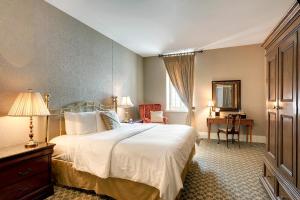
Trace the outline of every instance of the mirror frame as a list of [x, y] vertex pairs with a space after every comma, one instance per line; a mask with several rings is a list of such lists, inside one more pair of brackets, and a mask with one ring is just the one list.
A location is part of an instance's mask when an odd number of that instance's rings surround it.
[[[227, 108], [221, 108], [220, 106], [220, 111], [236, 111], [234, 112], [240, 111], [241, 107], [241, 80], [225, 80], [221, 81], [212, 81], [212, 100], [215, 106], [216, 100], [215, 89], [217, 84], [226, 84], [226, 85], [230, 84], [235, 85], [236, 89], [236, 94], [233, 95], [236, 96], [236, 105], [235, 107]], [[215, 108], [216, 106], [212, 107]]]

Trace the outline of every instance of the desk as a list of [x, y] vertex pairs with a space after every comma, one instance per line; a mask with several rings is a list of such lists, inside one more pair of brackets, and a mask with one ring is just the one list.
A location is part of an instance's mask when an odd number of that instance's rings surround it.
[[[208, 136], [208, 140], [210, 140], [211, 125], [213, 124], [220, 125], [226, 125], [226, 118], [220, 117], [210, 117], [208, 118], [207, 118]], [[241, 119], [239, 124], [247, 127], [246, 136], [246, 140], [248, 143], [248, 139], [250, 135], [250, 143], [252, 143], [252, 132], [254, 121], [251, 119]]]

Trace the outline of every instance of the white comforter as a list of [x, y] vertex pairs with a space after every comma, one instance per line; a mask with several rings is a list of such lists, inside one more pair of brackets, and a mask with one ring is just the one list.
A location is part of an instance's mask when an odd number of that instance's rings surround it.
[[133, 124], [135, 125], [124, 126], [114, 130], [91, 134], [83, 135], [67, 135], [56, 137], [50, 141], [56, 144], [55, 153], [59, 152], [63, 159], [73, 162], [73, 167], [78, 170], [88, 172], [102, 178], [113, 177], [121, 178], [144, 183], [159, 189], [161, 198], [168, 200], [174, 200], [179, 191], [183, 186], [181, 178], [181, 173], [187, 161], [192, 148], [195, 142], [195, 130], [189, 126], [181, 125], [165, 125], [143, 124]]

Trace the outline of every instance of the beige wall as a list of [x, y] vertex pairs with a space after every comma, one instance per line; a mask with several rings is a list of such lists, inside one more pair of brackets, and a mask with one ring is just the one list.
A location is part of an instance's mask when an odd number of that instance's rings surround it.
[[[264, 50], [258, 45], [251, 45], [249, 46], [245, 46], [228, 48], [213, 50], [208, 50], [201, 54], [197, 54], [195, 61], [195, 94], [194, 103], [196, 107], [196, 111], [197, 127], [198, 131], [203, 132], [207, 131], [206, 120], [209, 111], [206, 105], [209, 99], [211, 99], [211, 81], [216, 80], [241, 80], [241, 92], [242, 110], [246, 112], [248, 117], [254, 119], [255, 124], [253, 133], [256, 135], [265, 135], [265, 86], [264, 63]], [[166, 85], [165, 81], [166, 73], [162, 59], [157, 57], [152, 57], [148, 58], [144, 58], [144, 97], [145, 103], [162, 103], [165, 108], [166, 96]], [[171, 123], [185, 123], [185, 113], [175, 113], [173, 112], [165, 114], [168, 116]]]
[[[113, 95], [121, 96], [129, 95], [136, 106], [143, 101], [143, 61], [141, 57], [115, 42], [41, 0], [0, 0], [0, 7], [0, 115], [6, 115], [18, 92], [31, 88], [42, 93], [49, 92], [51, 96], [50, 108], [58, 108], [66, 104], [82, 100], [89, 100], [102, 101]], [[0, 117], [0, 147], [23, 142], [27, 140], [28, 126], [28, 118]], [[38, 138], [44, 138], [43, 133], [36, 131]], [[38, 131], [39, 124], [35, 127]]]

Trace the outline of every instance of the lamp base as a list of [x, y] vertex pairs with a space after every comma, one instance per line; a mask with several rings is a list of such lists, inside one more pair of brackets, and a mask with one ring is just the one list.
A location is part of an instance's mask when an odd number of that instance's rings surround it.
[[129, 112], [127, 111], [125, 111], [125, 116], [124, 121], [125, 123], [129, 123], [133, 120], [130, 118], [129, 117]]
[[32, 140], [29, 140], [27, 144], [25, 144], [25, 148], [33, 148], [38, 146], [38, 143]]

